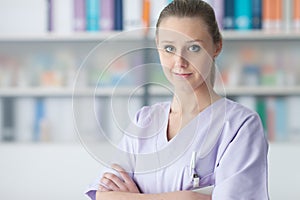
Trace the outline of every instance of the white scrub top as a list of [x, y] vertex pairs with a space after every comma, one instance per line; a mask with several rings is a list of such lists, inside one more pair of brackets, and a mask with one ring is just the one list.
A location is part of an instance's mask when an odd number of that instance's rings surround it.
[[[126, 164], [121, 162], [119, 164], [127, 170], [137, 185], [142, 193], [159, 193], [183, 190], [189, 190], [196, 189], [193, 185], [193, 175], [196, 174], [200, 177], [199, 187], [214, 185], [214, 189], [212, 195], [213, 200], [244, 200], [255, 199], [262, 200], [269, 199], [268, 194], [267, 159], [268, 145], [259, 116], [253, 111], [241, 105], [226, 98], [222, 98], [211, 105], [201, 112], [190, 122], [173, 138], [169, 142], [167, 139], [167, 130], [168, 118], [170, 111], [170, 102], [157, 103], [155, 105], [143, 107], [137, 114], [133, 127], [129, 127], [123, 139], [121, 147], [124, 151], [129, 152]], [[99, 186], [100, 180], [104, 172], [113, 172], [110, 168], [103, 167], [100, 171], [99, 177], [87, 189], [86, 193], [91, 199], [95, 199], [95, 193]], [[190, 166], [193, 152], [196, 154], [195, 165], [194, 169]]]

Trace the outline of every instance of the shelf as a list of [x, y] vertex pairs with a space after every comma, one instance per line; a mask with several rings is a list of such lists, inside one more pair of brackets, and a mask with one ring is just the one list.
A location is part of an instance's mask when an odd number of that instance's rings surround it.
[[125, 87], [114, 89], [116, 88], [110, 87], [107, 87], [103, 88], [99, 88], [96, 90], [91, 88], [87, 88], [77, 89], [75, 91], [71, 88], [12, 88], [0, 89], [0, 97], [74, 97], [92, 97], [90, 96], [104, 97], [119, 96], [117, 97], [123, 96], [127, 96], [131, 95], [136, 96], [143, 96], [144, 92], [141, 88], [141, 90], [134, 91], [137, 89], [134, 87]]
[[[250, 87], [246, 86], [236, 87], [225, 87], [224, 89], [216, 88], [216, 90], [219, 94], [229, 96], [237, 96], [241, 95], [242, 96], [250, 95], [259, 96], [286, 96], [290, 95], [291, 96], [296, 95], [300, 95], [300, 86], [283, 87], [283, 86], [278, 87], [274, 86], [256, 86]], [[166, 88], [159, 87], [157, 86], [151, 86], [149, 89], [150, 97], [151, 95], [156, 96], [168, 96], [172, 94], [172, 91]]]
[[111, 39], [115, 41], [133, 41], [142, 40], [146, 38], [146, 37], [143, 32], [139, 31], [134, 32], [132, 31], [128, 32], [124, 31], [123, 32], [119, 31], [106, 31], [104, 32], [80, 32], [61, 34], [52, 33], [48, 33], [33, 35], [35, 34], [29, 35], [17, 35], [19, 34], [11, 35], [0, 35], [0, 42], [56, 42], [54, 41], [63, 42], [88, 42], [101, 41], [109, 39]]
[[223, 95], [232, 96], [240, 96], [238, 95], [244, 96], [248, 95], [261, 96], [273, 96], [300, 95], [300, 86], [296, 86], [286, 87], [282, 86], [278, 87], [274, 86], [243, 86], [239, 87], [225, 87], [225, 95], [223, 89], [216, 89], [216, 91], [217, 91]]
[[227, 31], [222, 31], [222, 33], [224, 40], [232, 41], [247, 40], [300, 40], [300, 32], [294, 32], [274, 31], [264, 31], [260, 30], [254, 31], [229, 31], [225, 30]]
[[[116, 41], [133, 41], [149, 39], [153, 40], [155, 36], [153, 29], [147, 36], [143, 29], [135, 31], [122, 31], [88, 32], [81, 32], [69, 33], [63, 34], [51, 33], [24, 35], [14, 34], [16, 35], [0, 35], [0, 42], [52, 42], [56, 41], [63, 42], [88, 42], [101, 41], [109, 39]], [[223, 39], [228, 41], [251, 40], [300, 40], [300, 32], [291, 32], [277, 31], [277, 32], [257, 30], [242, 31], [230, 30], [222, 30]]]
[[[142, 97], [145, 93], [144, 89], [136, 90], [136, 87], [132, 86], [133, 87], [120, 87], [122, 88], [107, 87], [99, 88], [96, 90], [93, 88], [86, 88], [78, 89], [75, 91], [71, 88], [10, 88], [0, 89], [0, 97], [70, 97], [74, 96], [79, 97], [97, 96], [100, 97], [123, 96], [140, 96]], [[239, 87], [225, 87], [225, 93], [223, 89], [217, 88], [216, 89], [217, 92], [222, 95], [233, 96], [244, 96], [248, 95], [261, 96], [287, 96], [300, 95], [300, 86], [286, 87], [264, 86], [258, 87], [260, 86], [254, 87], [243, 86]], [[157, 86], [150, 86], [148, 91], [150, 96], [172, 96], [172, 88], [165, 88]]]

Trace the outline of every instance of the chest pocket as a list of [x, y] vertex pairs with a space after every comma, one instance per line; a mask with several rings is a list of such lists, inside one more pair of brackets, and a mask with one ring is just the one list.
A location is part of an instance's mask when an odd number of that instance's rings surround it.
[[[200, 188], [213, 185], [215, 184], [215, 176], [214, 172], [211, 172], [203, 173], [203, 169], [202, 171], [197, 165], [195, 171], [195, 172], [199, 177], [200, 178], [199, 183], [199, 188]], [[197, 189], [193, 187], [194, 179], [193, 180], [193, 175], [191, 174], [190, 165], [189, 165], [185, 167], [184, 174], [184, 179], [182, 187], [183, 190], [188, 190]]]

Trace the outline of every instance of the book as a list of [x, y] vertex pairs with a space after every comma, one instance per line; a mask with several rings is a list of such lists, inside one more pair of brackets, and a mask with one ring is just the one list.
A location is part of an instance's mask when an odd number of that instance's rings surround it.
[[282, 13], [282, 30], [287, 31], [285, 32], [290, 32], [288, 31], [292, 30], [293, 13], [292, 6], [292, 1], [294, 0], [285, 0], [283, 1], [282, 2], [282, 10], [283, 8]]
[[34, 122], [35, 118], [35, 111], [34, 113], [35, 107], [35, 99], [33, 98], [28, 97], [18, 98], [16, 99], [15, 108], [16, 113], [15, 117], [16, 127], [16, 141], [25, 142], [29, 142], [33, 141]]
[[15, 140], [15, 99], [10, 97], [7, 97], [2, 99], [2, 118], [3, 122], [2, 127], [2, 140], [7, 141], [11, 141]]
[[234, 10], [235, 3], [234, 5], [235, 0], [224, 0], [224, 9], [223, 13], [224, 11], [223, 23], [222, 21], [223, 25], [223, 29], [227, 30], [231, 30], [234, 29], [234, 12], [235, 8]]
[[277, 115], [277, 113], [275, 111], [275, 106], [276, 108], [275, 102], [275, 98], [273, 97], [267, 97], [266, 100], [266, 109], [267, 115], [266, 119], [267, 133], [267, 137], [269, 141], [275, 141], [276, 139], [275, 119]]
[[287, 117], [288, 115], [287, 122], [287, 127], [289, 135], [289, 140], [294, 141], [300, 141], [300, 125], [299, 121], [300, 105], [300, 97], [298, 96], [289, 96], [291, 97], [287, 97], [286, 102], [287, 100]]
[[123, 30], [123, 0], [114, 0], [114, 30]]
[[234, 19], [235, 29], [238, 30], [251, 30], [252, 28], [252, 1], [250, 0], [242, 0], [244, 1], [239, 0], [235, 0], [234, 3]]
[[110, 31], [114, 29], [114, 1], [112, 0], [101, 0], [100, 5], [101, 10], [100, 15], [100, 26], [102, 31]]
[[262, 0], [252, 0], [252, 29], [262, 29]]
[[142, 9], [143, 5], [141, 0], [124, 0], [123, 4], [124, 8], [124, 30], [129, 30], [138, 29], [143, 27], [142, 16]]
[[263, 0], [263, 24], [262, 22], [263, 28], [264, 30], [275, 31], [281, 30], [282, 26], [282, 0]]
[[[101, 133], [99, 133], [103, 127], [102, 128], [100, 123], [99, 125], [98, 116], [96, 102], [97, 99], [88, 97], [81, 97], [73, 100], [73, 108], [71, 108], [73, 112], [72, 114], [74, 122], [74, 126], [75, 126], [77, 132], [77, 136], [81, 137], [82, 142], [94, 142], [98, 140]], [[105, 119], [109, 119], [109, 116], [111, 112], [110, 108], [112, 108], [106, 104], [105, 103], [105, 108], [106, 108], [105, 112], [101, 113], [103, 118], [103, 115], [105, 115]], [[104, 102], [105, 100], [109, 101], [110, 100], [103, 98]], [[102, 138], [102, 134], [100, 137]]]
[[53, 8], [52, 3], [53, 5], [53, 0], [47, 0], [47, 30], [48, 32], [52, 32], [53, 30]]
[[57, 142], [71, 142], [75, 141], [76, 137], [74, 130], [73, 117], [72, 103], [72, 99], [68, 98], [58, 98], [52, 97], [54, 98], [49, 98], [45, 99], [44, 104], [45, 108], [45, 115], [43, 120], [41, 123], [42, 136], [42, 140], [45, 141], [49, 140]]
[[268, 132], [267, 119], [267, 112], [266, 103], [264, 98], [260, 97], [261, 98], [257, 98], [256, 105], [256, 110], [261, 119], [262, 124], [265, 132], [266, 133]]
[[33, 141], [41, 141], [42, 130], [41, 129], [41, 124], [44, 119], [45, 115], [44, 100], [45, 99], [39, 98], [35, 100], [35, 115], [34, 120], [33, 137]]
[[150, 19], [151, 15], [150, 17], [151, 13], [150, 15], [151, 9], [151, 4], [150, 0], [143, 0], [143, 1], [142, 15], [143, 27], [147, 28], [150, 27]]
[[276, 134], [275, 132], [276, 141], [281, 141], [279, 142], [286, 141], [288, 138], [288, 132], [287, 125], [288, 123], [287, 118], [288, 120], [287, 111], [287, 103], [285, 98], [283, 97], [277, 97], [275, 101], [275, 126]]
[[293, 29], [296, 31], [300, 31], [300, 0], [293, 0]]
[[68, 33], [72, 33], [74, 29], [73, 26], [74, 22], [73, 24], [74, 17], [73, 14], [74, 10], [73, 5], [73, 0], [63, 0], [65, 1], [57, 0], [52, 0], [52, 5], [51, 3], [52, 8], [51, 8], [53, 13], [52, 14], [52, 32], [59, 33], [64, 33], [62, 34]]
[[86, 29], [86, 17], [85, 10], [86, 12], [85, 4], [85, 0], [74, 0], [74, 26], [73, 24], [74, 31], [85, 31]]
[[100, 17], [100, 5], [99, 0], [86, 0], [86, 30], [90, 32], [99, 31], [100, 29], [99, 23]]

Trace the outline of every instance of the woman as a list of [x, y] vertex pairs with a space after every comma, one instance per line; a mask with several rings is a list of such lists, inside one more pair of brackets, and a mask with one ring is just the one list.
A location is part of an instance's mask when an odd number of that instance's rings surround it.
[[[115, 173], [107, 172], [101, 174], [94, 185], [86, 193], [93, 199], [128, 199], [132, 200], [139, 199], [146, 200], [151, 199], [181, 199], [198, 200], [211, 199], [215, 200], [268, 199], [267, 170], [267, 155], [268, 147], [260, 119], [256, 113], [238, 104], [220, 96], [213, 89], [215, 72], [213, 62], [222, 49], [222, 38], [218, 28], [212, 8], [206, 3], [200, 0], [175, 0], [162, 10], [157, 23], [156, 41], [163, 70], [166, 77], [174, 87], [174, 96], [171, 102], [160, 103], [143, 108], [138, 112], [135, 123], [140, 127], [146, 127], [144, 134], [149, 130], [153, 130], [153, 126], [161, 126], [153, 136], [145, 138], [125, 139], [124, 143], [128, 151], [135, 155], [142, 155], [157, 152], [157, 158], [146, 164], [137, 156], [133, 160], [132, 173], [127, 173], [123, 166], [113, 165]], [[202, 194], [192, 190], [210, 185], [214, 186], [212, 194]], [[156, 171], [146, 167], [152, 164]]]

